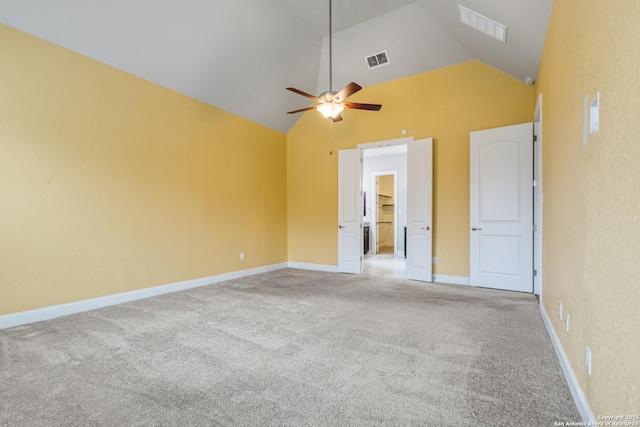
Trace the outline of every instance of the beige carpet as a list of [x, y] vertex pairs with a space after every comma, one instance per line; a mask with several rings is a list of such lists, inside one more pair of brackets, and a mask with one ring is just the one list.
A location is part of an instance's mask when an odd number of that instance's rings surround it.
[[543, 324], [533, 295], [415, 282], [400, 279], [334, 274], [287, 269], [0, 331], [0, 425], [5, 426], [324, 426], [553, 426], [555, 421], [580, 421]]

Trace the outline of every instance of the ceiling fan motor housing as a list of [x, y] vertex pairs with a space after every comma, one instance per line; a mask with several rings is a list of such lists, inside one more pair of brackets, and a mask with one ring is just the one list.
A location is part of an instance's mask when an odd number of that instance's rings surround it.
[[335, 94], [336, 96], [338, 92], [334, 91], [326, 91], [322, 93], [321, 93], [319, 97], [322, 102], [337, 102], [334, 100]]

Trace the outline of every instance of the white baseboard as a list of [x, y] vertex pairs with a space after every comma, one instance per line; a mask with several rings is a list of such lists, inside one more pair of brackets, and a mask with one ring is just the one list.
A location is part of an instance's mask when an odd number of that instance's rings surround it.
[[290, 268], [308, 270], [320, 271], [325, 272], [338, 272], [338, 266], [330, 265], [316, 264], [308, 263], [292, 262], [288, 262], [287, 265]]
[[451, 284], [464, 285], [470, 286], [470, 278], [466, 276], [455, 276], [447, 275], [433, 274], [433, 281], [437, 283]]
[[101, 297], [80, 301], [0, 316], [0, 329], [8, 328], [82, 312], [160, 295], [208, 285], [220, 282], [286, 268], [288, 263], [282, 263], [243, 270], [169, 284]]
[[572, 396], [583, 421], [588, 424], [590, 422], [595, 424], [595, 419], [587, 400], [581, 388], [566, 354], [562, 346], [544, 306], [541, 301], [540, 306], [540, 310], [542, 318], [557, 356], [562, 370], [571, 392]]

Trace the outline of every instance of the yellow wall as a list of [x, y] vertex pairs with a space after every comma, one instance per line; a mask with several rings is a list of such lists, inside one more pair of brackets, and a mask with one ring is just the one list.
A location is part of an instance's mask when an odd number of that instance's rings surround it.
[[[640, 340], [637, 335], [640, 324], [640, 263], [638, 253], [640, 246], [640, 148], [640, 29], [638, 22], [640, 3], [635, 0], [604, 2], [600, 0], [555, 0], [536, 89], [543, 95], [543, 302], [595, 416], [640, 413]], [[586, 93], [592, 99], [599, 90], [601, 96], [600, 131], [590, 136], [587, 147], [583, 146], [583, 100]], [[570, 317], [570, 332], [565, 331], [557, 313], [560, 300]], [[585, 346], [592, 349], [592, 376], [587, 376], [585, 366]]]
[[[287, 256], [286, 199], [286, 135], [266, 128], [2, 25], [0, 25], [0, 242], [0, 315], [286, 261]], [[247, 253], [244, 263], [238, 258], [241, 251]]]
[[368, 87], [349, 99], [354, 101], [382, 103], [383, 107], [380, 112], [346, 110], [343, 114], [344, 120], [332, 125], [315, 111], [305, 113], [287, 135], [289, 256], [289, 261], [337, 266], [337, 149], [355, 148], [359, 143], [399, 138], [403, 129], [416, 138], [434, 137], [434, 254], [439, 258], [434, 270], [438, 274], [461, 276], [469, 276], [469, 131], [533, 121], [534, 89], [477, 61], [471, 61], [445, 68]]

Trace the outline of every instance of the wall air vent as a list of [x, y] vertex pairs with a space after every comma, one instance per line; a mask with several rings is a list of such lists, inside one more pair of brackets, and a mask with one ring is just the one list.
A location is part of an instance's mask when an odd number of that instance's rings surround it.
[[488, 18], [461, 5], [458, 5], [459, 10], [460, 22], [473, 28], [476, 30], [481, 32], [506, 44], [507, 29], [506, 26]]
[[388, 55], [386, 50], [379, 53], [366, 57], [365, 59], [370, 70], [371, 69], [377, 68], [384, 65], [388, 65], [390, 63]]

